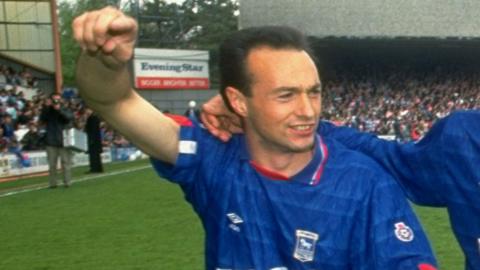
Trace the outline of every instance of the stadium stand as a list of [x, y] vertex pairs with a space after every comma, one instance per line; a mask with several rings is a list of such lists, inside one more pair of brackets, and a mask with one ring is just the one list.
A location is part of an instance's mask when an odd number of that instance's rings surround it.
[[398, 140], [417, 140], [430, 128], [435, 121], [456, 110], [480, 108], [480, 85], [479, 74], [469, 72], [465, 70], [459, 70], [455, 71], [438, 68], [432, 72], [422, 73], [405, 70], [396, 73], [382, 72], [377, 72], [375, 76], [364, 76], [360, 73], [345, 71], [332, 80], [328, 82], [325, 88], [323, 104], [324, 117], [329, 120], [365, 131], [383, 135], [393, 135]]
[[[18, 160], [14, 162], [10, 166], [19, 168], [31, 166], [32, 151], [44, 153], [45, 145], [41, 142], [45, 133], [38, 120], [43, 107], [45, 106], [49, 93], [36, 87], [36, 78], [29, 73], [28, 69], [18, 70], [12, 67], [3, 64], [0, 68], [0, 159], [4, 159], [14, 154]], [[137, 151], [122, 135], [118, 134], [102, 121], [101, 127], [102, 139], [102, 146], [112, 151], [109, 155], [109, 159], [114, 160], [122, 160], [129, 159], [132, 153]], [[70, 107], [74, 113], [75, 117], [74, 126], [79, 129], [83, 129], [86, 121], [85, 106], [83, 102], [74, 89], [65, 89], [62, 94], [64, 105]], [[25, 92], [30, 93], [25, 96]]]

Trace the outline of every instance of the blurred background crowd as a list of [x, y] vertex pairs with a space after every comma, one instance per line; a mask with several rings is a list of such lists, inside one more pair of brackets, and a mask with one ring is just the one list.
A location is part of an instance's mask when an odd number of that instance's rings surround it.
[[[480, 108], [480, 76], [476, 73], [460, 70], [441, 68], [429, 72], [409, 71], [386, 72], [377, 71], [373, 74], [366, 74], [351, 67], [347, 70], [338, 70], [325, 84], [323, 95], [323, 118], [339, 124], [354, 127], [360, 130], [383, 135], [389, 135], [400, 141], [417, 140], [429, 129], [436, 120], [445, 116], [454, 110]], [[0, 151], [4, 153], [8, 152], [17, 154], [21, 151], [43, 150], [44, 146], [42, 142], [43, 132], [39, 117], [43, 108], [49, 104], [49, 95], [36, 87], [36, 79], [26, 70], [15, 70], [4, 65], [0, 69]], [[62, 105], [71, 109], [75, 116], [74, 126], [79, 129], [84, 129], [87, 116], [86, 109], [80, 97], [71, 89], [65, 89], [62, 95]], [[131, 145], [125, 138], [101, 122], [101, 135], [103, 147], [127, 147]], [[27, 96], [24, 91], [32, 91]]]
[[363, 131], [374, 133], [380, 135], [391, 135], [400, 141], [417, 140], [422, 137], [437, 119], [444, 117], [454, 110], [480, 108], [480, 77], [478, 73], [464, 70], [449, 69], [444, 67], [435, 69], [434, 71], [422, 72], [418, 70], [398, 70], [394, 73], [378, 71], [373, 74], [351, 70], [344, 70], [337, 73], [334, 79], [328, 81], [323, 91], [323, 117], [336, 123], [353, 127]]
[[[39, 120], [42, 110], [51, 102], [50, 98], [50, 93], [45, 92], [40, 89], [36, 88], [36, 79], [26, 70], [18, 71], [8, 66], [2, 65], [0, 70], [0, 153], [6, 153], [8, 152], [17, 154], [21, 151], [43, 150], [45, 147], [42, 141], [45, 135], [42, 125]], [[62, 106], [67, 107], [74, 113], [75, 117], [74, 126], [79, 129], [83, 129], [85, 125], [87, 117], [86, 109], [80, 97], [71, 89], [65, 89], [62, 95]], [[122, 147], [130, 146], [130, 143], [102, 122], [101, 124], [102, 144], [105, 148], [113, 146]]]

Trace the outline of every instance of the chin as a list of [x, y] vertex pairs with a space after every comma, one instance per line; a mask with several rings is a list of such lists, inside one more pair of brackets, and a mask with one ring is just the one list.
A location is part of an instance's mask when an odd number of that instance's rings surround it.
[[289, 150], [296, 153], [301, 153], [308, 152], [312, 150], [314, 146], [314, 142], [312, 141], [313, 142], [303, 145], [297, 145], [289, 147]]

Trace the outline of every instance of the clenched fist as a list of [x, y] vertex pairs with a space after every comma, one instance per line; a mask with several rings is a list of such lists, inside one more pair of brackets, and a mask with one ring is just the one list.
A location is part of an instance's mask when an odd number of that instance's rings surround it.
[[117, 9], [109, 6], [102, 9], [84, 13], [73, 21], [72, 26], [75, 39], [83, 49], [91, 54], [102, 53], [107, 56], [111, 56], [113, 60], [120, 64], [127, 62], [132, 57], [138, 28], [136, 21], [132, 18], [127, 16]]

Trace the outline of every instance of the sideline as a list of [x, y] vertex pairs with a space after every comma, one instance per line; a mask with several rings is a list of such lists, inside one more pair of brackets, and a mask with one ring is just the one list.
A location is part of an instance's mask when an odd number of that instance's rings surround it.
[[[72, 184], [91, 180], [101, 178], [122, 174], [130, 173], [150, 168], [153, 166], [150, 165], [143, 166], [137, 167], [107, 173], [103, 173], [96, 175], [84, 176], [77, 179], [72, 179]], [[11, 191], [7, 191], [6, 193], [0, 193], [0, 198], [11, 196], [23, 193], [35, 191], [48, 188], [48, 183], [43, 183], [39, 184], [36, 184], [28, 186], [17, 188]]]

